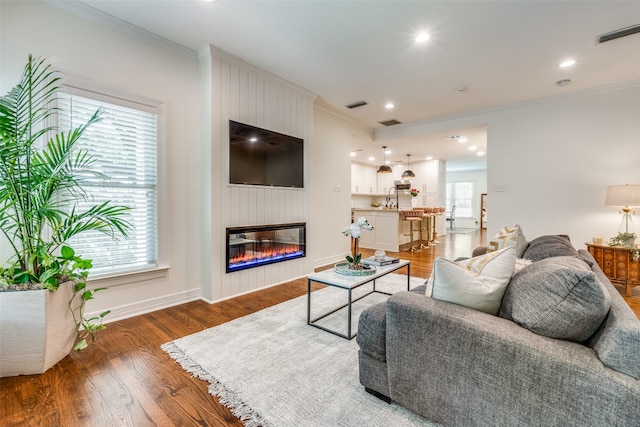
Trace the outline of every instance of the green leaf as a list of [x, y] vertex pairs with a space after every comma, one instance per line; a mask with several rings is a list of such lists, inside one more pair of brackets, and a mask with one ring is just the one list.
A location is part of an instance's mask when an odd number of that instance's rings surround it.
[[112, 310], [109, 310], [105, 311], [101, 313], [100, 313], [99, 317], [102, 318], [103, 318], [108, 315], [111, 311]]
[[88, 346], [86, 339], [83, 339], [77, 343], [74, 348], [74, 350], [78, 351], [81, 350], [86, 349]]
[[64, 259], [71, 260], [75, 256], [75, 252], [71, 247], [67, 246], [62, 246], [61, 250], [61, 254]]
[[93, 292], [89, 290], [84, 292], [83, 291], [82, 298], [85, 302], [86, 301], [93, 299]]

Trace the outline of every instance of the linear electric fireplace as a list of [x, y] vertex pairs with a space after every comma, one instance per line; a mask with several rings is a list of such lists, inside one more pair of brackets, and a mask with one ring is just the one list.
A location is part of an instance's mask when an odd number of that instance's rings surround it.
[[290, 223], [285, 224], [237, 227], [230, 227], [226, 229], [226, 273], [299, 258], [306, 256], [306, 223]]

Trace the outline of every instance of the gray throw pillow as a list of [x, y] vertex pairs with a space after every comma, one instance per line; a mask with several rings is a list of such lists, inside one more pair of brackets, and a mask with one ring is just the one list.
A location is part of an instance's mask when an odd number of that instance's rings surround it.
[[534, 261], [539, 261], [550, 257], [565, 256], [570, 256], [579, 257], [579, 253], [572, 245], [568, 236], [564, 235], [547, 235], [545, 236], [541, 236], [529, 242], [527, 247], [522, 256], [522, 258], [528, 259]]
[[584, 261], [572, 256], [563, 256], [545, 259], [531, 264], [514, 275], [505, 293], [500, 311], [499, 316], [508, 319], [537, 334], [553, 338], [583, 342], [594, 334], [608, 313], [610, 306], [610, 295]]

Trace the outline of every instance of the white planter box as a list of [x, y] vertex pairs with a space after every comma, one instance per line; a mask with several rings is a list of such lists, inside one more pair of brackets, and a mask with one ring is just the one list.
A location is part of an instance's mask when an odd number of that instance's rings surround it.
[[58, 291], [40, 290], [5, 292], [0, 292], [0, 377], [43, 373], [69, 354], [75, 341], [76, 335], [75, 325], [69, 307], [69, 302], [73, 294], [73, 282], [67, 282], [59, 287]]

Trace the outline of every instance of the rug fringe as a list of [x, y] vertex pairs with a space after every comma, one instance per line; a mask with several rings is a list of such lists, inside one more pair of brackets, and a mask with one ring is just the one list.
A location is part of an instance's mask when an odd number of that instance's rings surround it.
[[161, 345], [161, 349], [167, 353], [171, 357], [184, 369], [189, 372], [196, 378], [209, 382], [208, 393], [219, 398], [220, 403], [226, 407], [248, 427], [274, 427], [271, 423], [267, 421], [238, 397], [237, 393], [230, 390], [197, 363], [187, 356], [182, 349], [173, 342], [169, 342]]

